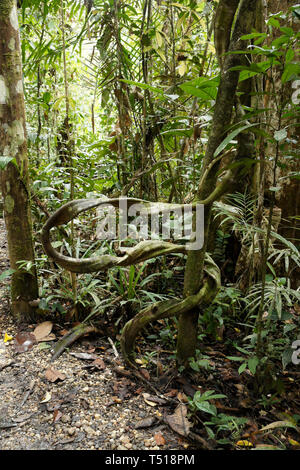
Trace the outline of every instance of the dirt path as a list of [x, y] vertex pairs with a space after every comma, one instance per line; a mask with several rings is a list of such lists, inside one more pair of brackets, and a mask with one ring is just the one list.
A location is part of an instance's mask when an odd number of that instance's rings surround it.
[[[175, 408], [167, 402], [163, 405], [152, 402], [145, 393], [150, 392], [132, 377], [124, 377], [115, 373], [112, 364], [122, 366], [122, 361], [114, 356], [114, 352], [107, 338], [86, 338], [75, 344], [57, 360], [51, 364], [50, 342], [45, 341], [34, 345], [31, 350], [21, 353], [16, 352], [14, 342], [16, 335], [21, 331], [32, 332], [36, 325], [15, 325], [9, 315], [8, 288], [5, 282], [0, 285], [0, 450], [76, 450], [100, 449], [107, 450], [179, 450], [188, 448], [187, 442], [159, 420], [165, 414], [172, 414]], [[9, 267], [7, 256], [7, 245], [3, 219], [0, 218], [0, 273]], [[62, 374], [54, 382], [49, 372], [49, 367]], [[76, 357], [72, 354], [83, 353], [91, 355]], [[5, 342], [5, 333], [14, 339]]]

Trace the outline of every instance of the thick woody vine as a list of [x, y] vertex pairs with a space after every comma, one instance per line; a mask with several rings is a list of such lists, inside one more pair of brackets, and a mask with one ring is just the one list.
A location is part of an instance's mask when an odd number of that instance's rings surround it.
[[[125, 325], [122, 335], [121, 345], [125, 361], [130, 365], [135, 340], [142, 328], [152, 321], [175, 316], [179, 318], [178, 327], [177, 358], [179, 363], [187, 364], [188, 358], [194, 355], [196, 349], [198, 316], [215, 297], [220, 286], [220, 276], [219, 269], [207, 253], [210, 239], [214, 237], [210, 222], [213, 203], [220, 200], [224, 194], [234, 191], [237, 179], [243, 166], [244, 155], [242, 142], [247, 134], [240, 134], [238, 150], [233, 153], [230, 167], [220, 181], [218, 175], [222, 160], [219, 149], [226, 136], [227, 125], [232, 122], [233, 110], [236, 105], [236, 94], [239, 78], [239, 67], [243, 62], [245, 54], [235, 52], [247, 49], [247, 40], [241, 39], [244, 35], [250, 33], [255, 21], [259, 0], [244, 0], [232, 2], [221, 0], [218, 6], [215, 24], [217, 31], [222, 18], [226, 17], [222, 34], [215, 37], [216, 48], [221, 68], [220, 82], [214, 108], [214, 114], [197, 192], [194, 198], [194, 205], [201, 203], [205, 205], [204, 245], [201, 250], [188, 250], [184, 284], [183, 299], [159, 302], [143, 310]], [[61, 266], [72, 272], [87, 272], [104, 271], [116, 266], [129, 266], [167, 253], [186, 252], [186, 246], [172, 244], [161, 241], [144, 241], [127, 250], [126, 254], [122, 257], [105, 255], [99, 258], [79, 259], [67, 257], [58, 253], [50, 244], [50, 229], [68, 222], [85, 210], [104, 204], [111, 204], [117, 207], [120, 199], [101, 200], [100, 199], [73, 201], [60, 208], [47, 222], [43, 229], [43, 245], [47, 254]], [[127, 199], [128, 206], [142, 200]], [[63, 345], [73, 341], [72, 333]], [[55, 354], [62, 350], [60, 344]]]
[[[79, 259], [63, 255], [54, 249], [50, 240], [50, 229], [68, 223], [81, 213], [96, 207], [109, 204], [118, 208], [121, 198], [107, 200], [99, 199], [86, 199], [69, 202], [56, 211], [48, 220], [42, 230], [42, 240], [45, 251], [57, 264], [71, 272], [82, 273], [105, 271], [116, 266], [130, 266], [158, 256], [174, 253], [187, 253], [186, 246], [158, 240], [148, 240], [140, 242], [134, 247], [123, 249], [126, 253], [122, 256], [105, 255], [98, 257]], [[133, 366], [132, 359], [135, 339], [144, 327], [151, 322], [166, 318], [176, 317], [194, 308], [199, 304], [203, 306], [211, 303], [220, 288], [220, 270], [207, 253], [205, 260], [204, 270], [205, 274], [202, 286], [196, 294], [188, 296], [182, 300], [176, 299], [158, 302], [144, 309], [133, 318], [127, 322], [123, 330], [121, 340], [121, 347], [124, 359], [127, 364]], [[88, 331], [92, 331], [96, 329], [86, 325], [77, 328], [59, 343], [54, 354], [58, 356], [66, 346]], [[149, 206], [151, 203], [137, 199], [126, 199], [129, 208], [132, 204], [143, 202]], [[167, 210], [168, 204], [163, 204]]]

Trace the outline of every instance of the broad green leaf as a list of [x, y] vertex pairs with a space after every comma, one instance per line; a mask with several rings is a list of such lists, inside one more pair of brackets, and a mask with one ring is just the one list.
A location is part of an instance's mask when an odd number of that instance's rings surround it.
[[280, 30], [282, 32], [286, 35], [290, 37], [292, 37], [295, 33], [293, 29], [289, 27], [281, 27]]
[[293, 350], [290, 348], [289, 348], [284, 351], [283, 352], [281, 357], [283, 369], [285, 369], [287, 365], [291, 363], [292, 361]]
[[259, 359], [256, 357], [251, 357], [248, 361], [248, 367], [251, 373], [254, 375], [256, 371], [257, 366], [259, 363]]
[[162, 130], [161, 135], [168, 136], [184, 136], [189, 137], [192, 135], [193, 131], [192, 129], [169, 129], [164, 131], [163, 132]]
[[249, 127], [257, 126], [257, 123], [253, 123], [255, 124], [248, 124], [237, 129], [236, 129], [228, 135], [218, 147], [215, 152], [214, 154], [214, 158], [218, 156], [226, 147], [237, 135], [245, 130], [251, 128]]
[[254, 32], [246, 35], [244, 35], [239, 39], [243, 40], [247, 40], [256, 38], [261, 37], [267, 38], [267, 34], [265, 33]]
[[166, 62], [166, 58], [164, 53], [163, 52], [160, 48], [155, 48], [156, 51], [158, 55], [159, 55], [163, 62]]
[[58, 98], [57, 99], [53, 105], [52, 107], [53, 111], [58, 110], [59, 108], [59, 107], [64, 100], [65, 98], [66, 97], [62, 96]]
[[42, 98], [44, 102], [44, 103], [49, 104], [51, 97], [51, 93], [47, 91], [47, 92], [44, 93], [42, 97]]
[[239, 78], [239, 82], [241, 82], [250, 78], [262, 72], [256, 72], [244, 70], [240, 73]]
[[17, 166], [17, 163], [15, 158], [13, 157], [4, 156], [0, 156], [0, 170], [4, 170], [10, 162]]
[[204, 90], [189, 84], [183, 84], [179, 86], [185, 93], [202, 99], [206, 101], [211, 100], [216, 98], [216, 91], [212, 88], [208, 88]]
[[242, 374], [246, 368], [247, 367], [247, 363], [245, 362], [239, 367], [238, 372], [240, 374]]
[[295, 51], [293, 49], [289, 49], [286, 54], [286, 62], [289, 62], [293, 60], [295, 55]]
[[234, 361], [238, 361], [243, 362], [245, 359], [246, 358], [234, 356], [226, 356], [227, 359]]
[[270, 67], [271, 63], [269, 60], [267, 61], [265, 61], [257, 63], [253, 63], [249, 66], [243, 65], [239, 66], [235, 66], [230, 69], [230, 70], [235, 71], [243, 71], [243, 70], [251, 72], [255, 72], [259, 73], [264, 72]]
[[226, 395], [222, 394], [218, 394], [213, 391], [215, 390], [209, 390], [205, 392], [204, 392], [201, 397], [201, 400], [206, 401], [204, 400], [217, 399], [226, 398]]
[[128, 84], [136, 86], [143, 89], [149, 90], [155, 93], [158, 93], [162, 95], [164, 94], [164, 91], [162, 89], [158, 88], [152, 86], [141, 82], [137, 82], [130, 80], [124, 79], [120, 79], [120, 81], [121, 81]]
[[208, 401], [200, 402], [195, 401], [195, 404], [197, 408], [201, 411], [203, 411], [212, 415], [215, 416], [217, 415], [217, 411], [215, 406], [209, 403]]
[[217, 91], [219, 83], [219, 76], [209, 80], [204, 77], [200, 77], [200, 78], [181, 84], [180, 87], [185, 93], [202, 99], [206, 101], [211, 100], [215, 100], [217, 95]]
[[295, 79], [300, 73], [300, 64], [296, 63], [293, 63], [289, 62], [291, 63], [287, 63], [284, 69], [281, 79], [282, 83], [286, 83], [287, 82], [294, 76], [295, 76]]
[[268, 24], [274, 27], [279, 28], [280, 28], [280, 22], [276, 19], [273, 17], [272, 17], [268, 20]]
[[5, 270], [0, 276], [0, 281], [2, 281], [10, 276], [12, 275], [10, 274], [12, 274], [16, 271], [13, 269], [7, 269], [9, 270]]

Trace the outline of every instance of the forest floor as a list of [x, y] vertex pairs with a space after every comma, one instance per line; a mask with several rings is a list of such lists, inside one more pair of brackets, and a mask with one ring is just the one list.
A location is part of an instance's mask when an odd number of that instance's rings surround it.
[[[0, 450], [90, 450], [94, 449], [113, 450], [148, 450], [185, 449], [189, 447], [188, 441], [171, 431], [167, 425], [163, 424], [161, 419], [169, 402], [152, 397], [157, 402], [152, 401], [148, 389], [129, 374], [123, 376], [122, 362], [108, 341], [97, 338], [84, 338], [52, 363], [50, 349], [44, 349], [45, 341], [36, 344], [30, 349], [21, 353], [17, 353], [13, 340], [4, 341], [6, 333], [12, 339], [22, 332], [33, 332], [36, 325], [16, 325], [9, 314], [7, 281], [0, 284]], [[4, 223], [0, 217], [0, 273], [9, 268]]]
[[[67, 332], [67, 326], [41, 319], [41, 324], [17, 324], [9, 314], [8, 285], [4, 280], [0, 286], [0, 450], [193, 450], [223, 448], [275, 448], [300, 449], [299, 423], [300, 419], [299, 372], [281, 374], [285, 388], [278, 401], [267, 403], [254, 397], [251, 389], [252, 379], [247, 373], [240, 375], [237, 370], [240, 365], [227, 359], [231, 352], [223, 342], [205, 346], [208, 368], [192, 375], [179, 374], [170, 357], [170, 351], [162, 351], [159, 360], [154, 367], [140, 368], [145, 381], [138, 380], [131, 371], [125, 368], [112, 340], [106, 336], [88, 335], [76, 342], [57, 359], [51, 363], [51, 346]], [[199, 411], [191, 416], [188, 401], [196, 392], [210, 390], [226, 395], [226, 399], [214, 400], [218, 415], [212, 416]], [[8, 268], [7, 244], [3, 219], [0, 218], [0, 273]], [[34, 342], [27, 347], [24, 339], [30, 341]], [[210, 437], [205, 426], [213, 431]], [[271, 393], [265, 400], [274, 399]]]

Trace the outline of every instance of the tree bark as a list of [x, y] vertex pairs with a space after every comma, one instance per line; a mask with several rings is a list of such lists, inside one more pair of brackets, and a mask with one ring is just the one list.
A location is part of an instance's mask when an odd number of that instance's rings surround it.
[[[300, 224], [298, 219], [300, 206], [300, 187], [299, 180], [295, 178], [287, 178], [292, 172], [299, 173], [300, 169], [300, 162], [299, 158], [295, 158], [289, 161], [288, 166], [286, 163], [286, 148], [284, 151], [280, 151], [279, 158], [280, 165], [277, 169], [277, 181], [280, 181], [280, 190], [275, 194], [276, 198], [276, 206], [281, 209], [282, 215], [282, 219], [278, 230], [281, 235], [296, 245], [299, 240], [299, 236]], [[271, 109], [271, 123], [275, 128], [278, 126], [279, 112], [276, 105], [276, 100], [281, 92], [282, 87], [280, 70], [274, 67], [273, 72], [274, 88], [267, 98], [267, 108]], [[300, 131], [297, 116], [296, 113], [294, 123], [283, 116], [281, 123], [282, 128], [286, 127], [288, 131], [288, 138], [292, 140], [288, 145], [292, 151], [297, 152], [299, 144]], [[281, 11], [286, 13], [290, 7], [297, 4], [297, 1], [281, 0], [271, 0], [267, 2], [267, 15], [275, 14]], [[286, 103], [291, 102], [291, 98], [295, 90], [292, 81], [285, 84], [284, 91], [284, 100]], [[300, 284], [300, 269], [296, 268], [293, 272], [291, 280], [293, 288], [298, 288]], [[289, 24], [285, 25], [291, 27], [298, 32], [300, 31], [300, 26], [298, 21], [292, 17]], [[266, 172], [265, 183], [266, 188], [272, 186], [272, 172]], [[270, 155], [274, 155], [276, 151], [276, 145], [268, 143], [266, 153]], [[271, 42], [283, 33], [275, 28], [273, 34], [267, 39]], [[297, 43], [294, 47], [295, 56], [294, 62], [299, 61], [299, 50], [297, 50]], [[270, 199], [272, 195], [266, 191], [265, 197]], [[282, 27], [284, 22], [281, 22]]]
[[[221, 71], [221, 77], [214, 112], [210, 134], [203, 164], [203, 173], [210, 167], [203, 184], [198, 190], [197, 200], [206, 200], [216, 187], [217, 181], [217, 174], [221, 159], [217, 159], [214, 165], [214, 153], [224, 138], [226, 128], [231, 122], [233, 109], [238, 82], [239, 72], [230, 69], [241, 64], [243, 59], [243, 54], [230, 54], [225, 56]], [[231, 37], [231, 33], [235, 12], [231, 11], [226, 26], [229, 31], [222, 31], [220, 40], [222, 45], [218, 48], [220, 56], [226, 51], [226, 46], [230, 52], [246, 49], [246, 41], [240, 40], [241, 36], [250, 33], [254, 24], [257, 5], [258, 0], [242, 0], [239, 5], [235, 2], [235, 11], [239, 8]], [[205, 205], [204, 232], [204, 247], [198, 251], [189, 251], [187, 259], [184, 284], [184, 296], [192, 295], [199, 291], [203, 278], [203, 265], [209, 237], [212, 202]], [[197, 328], [199, 312], [199, 307], [183, 314], [179, 317], [178, 328], [177, 357], [179, 363], [187, 365], [188, 358], [195, 355], [197, 340]], [[221, 0], [217, 8], [222, 9], [228, 6], [228, 0]], [[215, 28], [218, 29], [218, 19], [221, 26], [223, 15], [217, 13]]]
[[[28, 162], [25, 117], [25, 112], [19, 30], [16, 0], [0, 0], [0, 29], [1, 33], [0, 44], [0, 157], [4, 162], [12, 159], [0, 173], [2, 194], [4, 203], [4, 214], [8, 237], [8, 247], [11, 268], [15, 270], [12, 276], [11, 287], [12, 313], [19, 317], [30, 316], [34, 313], [29, 301], [38, 298], [38, 287], [33, 246], [28, 175]], [[18, 261], [27, 261], [29, 269], [25, 269], [18, 266]]]

